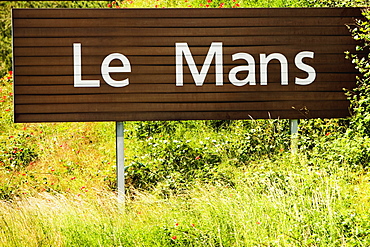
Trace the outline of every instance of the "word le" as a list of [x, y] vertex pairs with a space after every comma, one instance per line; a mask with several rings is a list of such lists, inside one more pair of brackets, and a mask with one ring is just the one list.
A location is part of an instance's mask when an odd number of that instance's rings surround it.
[[[222, 42], [212, 42], [200, 72], [198, 70], [187, 43], [175, 43], [176, 53], [176, 86], [183, 86], [183, 55], [188, 65], [196, 86], [202, 86], [206, 77], [212, 61], [215, 57], [216, 83], [217, 86], [223, 86], [223, 63]], [[111, 78], [110, 73], [131, 72], [131, 66], [127, 57], [119, 53], [112, 53], [105, 57], [101, 65], [101, 73], [104, 80], [107, 84], [113, 87], [123, 87], [129, 85], [129, 78], [119, 81]], [[255, 60], [253, 56], [247, 53], [236, 53], [231, 56], [233, 61], [241, 59], [245, 60], [248, 65], [237, 66], [231, 69], [228, 76], [229, 81], [235, 86], [256, 85]], [[274, 59], [279, 61], [281, 65], [281, 85], [288, 85], [288, 63], [287, 59], [283, 54], [277, 53], [273, 53], [266, 56], [266, 54], [260, 54], [260, 85], [267, 85], [267, 68], [270, 61]], [[74, 72], [74, 87], [100, 87], [100, 80], [82, 80], [81, 65], [81, 43], [73, 43]], [[303, 58], [314, 58], [314, 52], [308, 51], [302, 51], [296, 55], [294, 61], [297, 68], [307, 73], [309, 77], [302, 79], [295, 76], [295, 84], [300, 85], [308, 85], [315, 81], [316, 75], [315, 69], [309, 65], [303, 63]], [[122, 67], [110, 67], [109, 65], [115, 59], [122, 61]], [[243, 79], [237, 79], [236, 74], [243, 71], [248, 71], [248, 76]]]

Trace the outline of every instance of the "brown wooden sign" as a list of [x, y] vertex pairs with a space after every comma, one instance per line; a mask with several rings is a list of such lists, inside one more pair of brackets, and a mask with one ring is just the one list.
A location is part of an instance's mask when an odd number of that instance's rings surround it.
[[13, 38], [15, 109], [15, 122], [101, 121], [155, 120], [224, 119], [275, 118], [332, 118], [348, 116], [349, 103], [342, 89], [355, 87], [356, 71], [350, 61], [345, 59], [344, 50], [354, 51], [356, 44], [346, 26], [354, 24], [356, 18], [361, 18], [361, 8], [326, 8], [290, 9], [68, 9], [13, 9]]

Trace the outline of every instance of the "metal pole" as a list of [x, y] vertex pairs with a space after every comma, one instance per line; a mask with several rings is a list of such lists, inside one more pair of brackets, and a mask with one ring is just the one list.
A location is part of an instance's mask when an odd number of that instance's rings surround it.
[[291, 138], [291, 150], [292, 154], [296, 154], [297, 153], [298, 145], [298, 121], [297, 119], [294, 119], [290, 120]]
[[124, 203], [125, 199], [125, 186], [124, 169], [125, 171], [124, 164], [124, 127], [123, 122], [116, 122], [116, 170], [117, 180], [118, 198], [118, 202], [123, 203]]

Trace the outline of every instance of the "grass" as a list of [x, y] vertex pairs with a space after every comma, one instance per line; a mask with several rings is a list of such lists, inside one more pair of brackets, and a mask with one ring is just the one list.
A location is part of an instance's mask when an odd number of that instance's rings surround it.
[[0, 233], [0, 246], [7, 246], [366, 246], [370, 244], [369, 227], [369, 200], [363, 194], [363, 186], [368, 186], [369, 175], [348, 172], [346, 167], [332, 174], [322, 173], [299, 163], [291, 164], [288, 156], [282, 160], [273, 162], [269, 161], [257, 162], [238, 174], [237, 184], [233, 187], [200, 184], [186, 193], [171, 196], [165, 199], [150, 193], [132, 191], [125, 206], [118, 204], [114, 193], [102, 193], [94, 198], [83, 198], [72, 195], [41, 193], [33, 197], [26, 197], [10, 203], [4, 202], [0, 206], [2, 229]]

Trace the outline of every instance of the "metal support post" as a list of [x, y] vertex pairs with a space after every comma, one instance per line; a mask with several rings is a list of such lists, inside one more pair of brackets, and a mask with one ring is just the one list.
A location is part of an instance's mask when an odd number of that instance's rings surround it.
[[291, 138], [291, 150], [292, 154], [296, 154], [297, 153], [298, 145], [298, 121], [297, 119], [294, 119], [290, 120]]
[[117, 180], [118, 198], [118, 202], [123, 203], [124, 203], [125, 199], [125, 179], [124, 174], [125, 170], [124, 163], [124, 127], [123, 122], [116, 122], [116, 170]]

